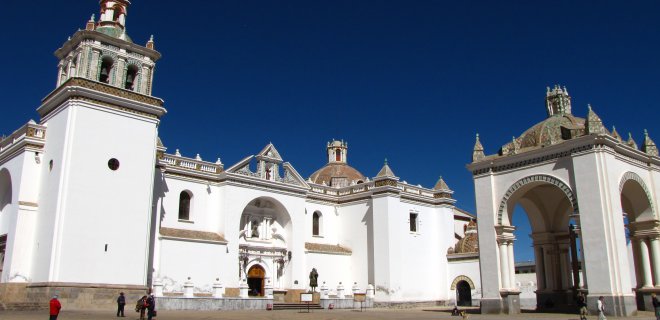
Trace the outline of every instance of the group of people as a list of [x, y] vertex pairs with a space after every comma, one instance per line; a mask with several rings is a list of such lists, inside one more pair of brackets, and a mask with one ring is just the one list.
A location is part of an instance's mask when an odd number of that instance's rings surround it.
[[[148, 320], [152, 320], [157, 315], [156, 308], [156, 300], [149, 288], [148, 294], [143, 296], [136, 302], [135, 311], [140, 313], [140, 320], [144, 320], [146, 315]], [[122, 292], [117, 300], [118, 306], [117, 316], [119, 317], [121, 312], [121, 317], [124, 317], [124, 313], [125, 299]]]
[[[138, 300], [136, 304], [135, 311], [140, 313], [140, 320], [144, 320], [146, 315], [146, 320], [151, 320], [155, 318], [157, 313], [156, 310], [156, 301], [151, 289], [149, 289], [147, 295], [145, 295]], [[58, 295], [54, 295], [49, 303], [49, 310], [50, 320], [57, 320], [62, 306], [58, 299]], [[124, 310], [126, 303], [126, 298], [123, 292], [120, 293], [116, 301], [117, 303], [117, 317], [125, 317]]]
[[[581, 292], [579, 292], [577, 300], [577, 304], [579, 308], [580, 320], [586, 320], [588, 313], [586, 299], [585, 295]], [[598, 320], [606, 320], [605, 313], [605, 306], [604, 297], [600, 296], [597, 303]], [[657, 298], [654, 292], [651, 296], [656, 320], [660, 320], [660, 303]]]

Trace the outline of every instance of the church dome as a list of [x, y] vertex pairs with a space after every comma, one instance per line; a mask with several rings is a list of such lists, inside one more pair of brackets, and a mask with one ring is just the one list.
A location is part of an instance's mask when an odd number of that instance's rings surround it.
[[354, 168], [345, 163], [329, 163], [318, 170], [311, 175], [310, 179], [313, 183], [320, 184], [325, 184], [331, 186], [336, 186], [338, 187], [347, 186], [353, 183], [364, 182], [365, 180], [365, 176]]
[[562, 140], [562, 126], [567, 130], [574, 130], [583, 131], [585, 127], [585, 119], [573, 116], [572, 114], [565, 114], [561, 115], [555, 115], [548, 118], [543, 121], [538, 123], [527, 130], [517, 139], [520, 144], [520, 148], [539, 147], [554, 144]]

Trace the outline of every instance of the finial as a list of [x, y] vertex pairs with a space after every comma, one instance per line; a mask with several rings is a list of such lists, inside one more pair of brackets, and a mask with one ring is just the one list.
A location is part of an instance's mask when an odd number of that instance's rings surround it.
[[175, 150], [175, 156], [181, 156], [180, 150], [178, 148], [176, 149]]
[[592, 108], [589, 102], [588, 105], [588, 110], [591, 111], [592, 111]]
[[632, 135], [631, 132], [628, 132], [629, 139], [632, 139]]
[[222, 164], [221, 159], [222, 158], [218, 157], [216, 163], [217, 164], [219, 165]]
[[647, 129], [644, 129], [644, 133], [645, 137], [648, 137], [648, 133]]
[[92, 14], [90, 18], [89, 22], [95, 22], [95, 14]]
[[384, 164], [387, 165], [388, 163], [388, 161], [386, 157], [384, 160]]
[[199, 153], [197, 153], [195, 159], [199, 161], [203, 160], [202, 159]]
[[154, 40], [154, 35], [152, 35], [154, 34], [150, 35], [150, 37], [149, 41], [153, 42]]
[[71, 39], [70, 35], [69, 37], [68, 35], [67, 41], [70, 41]]
[[480, 136], [479, 133], [476, 133], [476, 138], [478, 141]]

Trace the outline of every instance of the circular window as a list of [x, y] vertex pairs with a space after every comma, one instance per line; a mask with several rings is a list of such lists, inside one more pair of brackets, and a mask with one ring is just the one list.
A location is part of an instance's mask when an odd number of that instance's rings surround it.
[[114, 171], [118, 169], [120, 164], [118, 160], [115, 158], [111, 158], [108, 162], [108, 167], [112, 170]]

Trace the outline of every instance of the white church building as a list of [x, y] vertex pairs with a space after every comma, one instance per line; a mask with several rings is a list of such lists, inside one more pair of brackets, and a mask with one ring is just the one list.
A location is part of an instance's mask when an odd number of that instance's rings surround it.
[[[162, 100], [151, 95], [156, 63], [160, 57], [151, 38], [144, 47], [133, 42], [124, 30], [129, 0], [102, 0], [99, 20], [92, 18], [54, 53], [59, 60], [56, 89], [45, 96], [38, 108], [39, 121], [30, 121], [0, 140], [0, 305], [43, 302], [56, 292], [69, 308], [105, 307], [114, 303], [115, 294], [123, 290], [132, 300], [152, 287], [165, 308], [261, 308], [273, 302], [297, 302], [300, 292], [310, 290], [309, 273], [316, 268], [321, 299], [351, 299], [355, 293], [365, 293], [374, 304], [417, 303], [476, 304], [481, 295], [475, 216], [456, 208], [453, 192], [441, 178], [433, 188], [409, 184], [397, 177], [386, 162], [375, 176], [367, 176], [349, 165], [347, 142], [334, 140], [319, 146], [318, 156], [327, 156], [328, 163], [309, 177], [302, 177], [272, 143], [232, 165], [185, 156], [167, 149], [158, 137], [160, 119], [167, 113]], [[376, 171], [380, 165], [364, 169]]]

